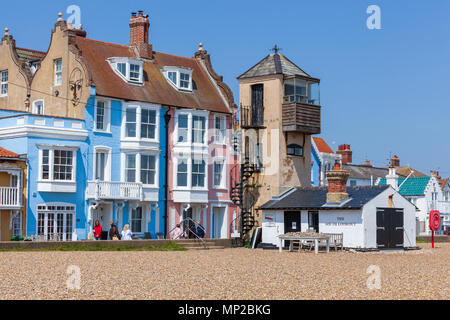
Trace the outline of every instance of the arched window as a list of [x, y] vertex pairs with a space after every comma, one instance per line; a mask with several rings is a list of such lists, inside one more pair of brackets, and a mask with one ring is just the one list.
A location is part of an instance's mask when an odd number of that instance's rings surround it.
[[287, 146], [287, 153], [288, 155], [299, 156], [303, 156], [303, 147], [299, 145], [295, 144], [291, 144]]

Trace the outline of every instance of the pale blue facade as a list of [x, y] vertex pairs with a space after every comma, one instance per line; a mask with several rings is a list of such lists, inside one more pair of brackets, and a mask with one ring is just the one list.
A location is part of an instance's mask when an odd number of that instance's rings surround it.
[[[139, 237], [154, 238], [164, 233], [165, 198], [166, 134], [164, 123], [165, 109], [158, 106], [157, 127], [159, 141], [152, 144], [152, 154], [156, 159], [155, 186], [148, 188], [139, 182], [140, 172], [136, 167], [135, 183], [125, 183], [123, 154], [132, 153], [139, 159], [147, 152], [145, 146], [137, 142], [135, 148], [123, 144], [122, 137], [123, 132], [122, 123], [124, 103], [119, 100], [99, 97], [95, 97], [95, 88], [91, 88], [92, 94], [85, 107], [85, 120], [70, 119], [0, 110], [0, 129], [7, 128], [11, 134], [4, 135], [0, 141], [0, 146], [16, 153], [26, 155], [28, 170], [26, 230], [22, 230], [24, 235], [42, 234], [49, 237], [53, 234], [59, 234], [59, 240], [70, 240], [75, 238], [79, 240], [91, 238], [92, 224], [96, 219], [100, 220], [104, 231], [109, 231], [109, 222], [113, 220], [120, 229], [127, 223], [136, 229], [135, 235]], [[102, 132], [95, 130], [96, 113], [95, 108], [98, 98], [108, 101], [109, 130]], [[94, 175], [96, 163], [96, 152], [108, 151], [109, 174], [100, 181]], [[47, 180], [64, 174], [66, 178], [72, 178], [65, 181]], [[68, 171], [60, 173], [65, 164]], [[130, 190], [137, 194], [130, 196]], [[50, 169], [45, 169], [48, 161]], [[133, 212], [134, 221], [130, 221]], [[118, 192], [108, 192], [113, 189]]]

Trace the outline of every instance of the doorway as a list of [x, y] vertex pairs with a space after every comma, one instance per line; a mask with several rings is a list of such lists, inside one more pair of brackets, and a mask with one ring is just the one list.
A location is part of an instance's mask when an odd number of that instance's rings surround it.
[[[294, 211], [292, 212], [284, 212], [284, 233], [295, 232], [301, 232], [301, 213], [298, 211]], [[287, 240], [285, 242], [285, 246], [289, 246], [291, 241]]]
[[226, 216], [225, 211], [226, 213], [226, 208], [224, 207], [213, 207], [213, 214], [214, 232], [213, 237], [216, 238], [227, 238], [227, 229]]
[[404, 239], [404, 214], [403, 209], [387, 208], [377, 208], [377, 214], [376, 218], [377, 224], [377, 247], [381, 249], [396, 249], [403, 247]]
[[317, 211], [309, 211], [308, 214], [308, 230], [313, 230], [313, 232], [319, 233], [319, 212]]
[[99, 221], [102, 228], [102, 232], [101, 239], [103, 240], [107, 240], [110, 227], [110, 221], [114, 220], [113, 219], [113, 207], [112, 203], [101, 203], [94, 212], [93, 217], [93, 222], [94, 224], [97, 219]]

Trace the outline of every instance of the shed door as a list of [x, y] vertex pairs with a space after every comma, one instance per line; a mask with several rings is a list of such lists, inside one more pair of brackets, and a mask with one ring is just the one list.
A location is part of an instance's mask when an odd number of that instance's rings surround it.
[[285, 233], [292, 232], [300, 232], [301, 215], [300, 212], [286, 212], [284, 213]]
[[387, 208], [377, 208], [377, 244], [378, 248], [383, 249], [392, 249], [399, 248], [403, 247], [404, 239], [404, 222], [403, 215], [404, 217], [403, 209]]

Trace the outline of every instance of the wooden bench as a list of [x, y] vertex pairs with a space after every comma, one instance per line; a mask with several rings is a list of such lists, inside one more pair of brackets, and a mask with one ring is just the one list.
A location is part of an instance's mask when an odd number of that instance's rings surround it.
[[[320, 233], [324, 235], [329, 236], [330, 246], [334, 246], [336, 252], [337, 250], [337, 248], [340, 247], [342, 252], [343, 248], [343, 233], [337, 233], [339, 234], [331, 233]], [[325, 244], [319, 243], [321, 244], [318, 244], [323, 246], [327, 244]]]

